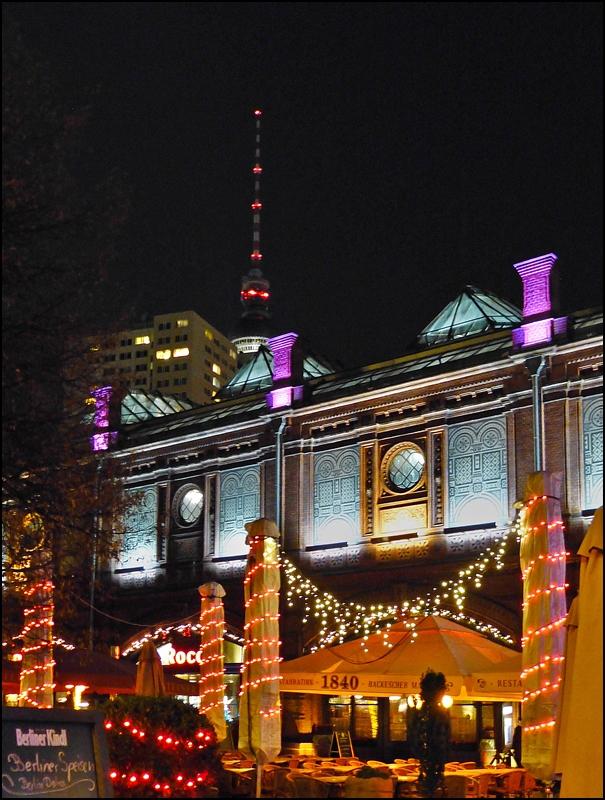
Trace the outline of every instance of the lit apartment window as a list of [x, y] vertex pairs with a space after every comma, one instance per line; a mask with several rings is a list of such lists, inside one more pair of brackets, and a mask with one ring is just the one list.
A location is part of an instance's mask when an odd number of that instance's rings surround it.
[[215, 374], [220, 375], [221, 375], [221, 369], [218, 364], [213, 364], [212, 366], [212, 370]]
[[188, 346], [183, 348], [176, 348], [173, 353], [174, 358], [185, 357], [189, 355], [189, 350]]
[[206, 329], [205, 332], [205, 337], [211, 341], [212, 341], [213, 337], [212, 332]]
[[231, 358], [235, 360], [237, 357], [236, 353], [233, 349], [229, 350], [229, 354]]
[[167, 360], [171, 358], [172, 353], [173, 352], [169, 349], [165, 350], [157, 350], [155, 356], [157, 360]]
[[177, 327], [181, 328], [183, 327], [187, 327], [189, 323], [189, 319], [180, 319], [176, 321], [176, 323]]
[[137, 345], [149, 345], [151, 342], [150, 337], [147, 335], [143, 336], [139, 336], [134, 339], [134, 344]]
[[215, 388], [220, 388], [221, 385], [219, 380], [217, 378], [213, 378], [212, 381], [213, 386], [217, 387]]

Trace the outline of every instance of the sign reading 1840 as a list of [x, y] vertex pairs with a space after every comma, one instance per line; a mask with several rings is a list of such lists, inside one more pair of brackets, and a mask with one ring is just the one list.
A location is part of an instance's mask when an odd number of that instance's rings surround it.
[[25, 708], [2, 708], [2, 797], [70, 797], [79, 798], [111, 796], [111, 788], [107, 785], [108, 763], [102, 714], [93, 712], [40, 710]]

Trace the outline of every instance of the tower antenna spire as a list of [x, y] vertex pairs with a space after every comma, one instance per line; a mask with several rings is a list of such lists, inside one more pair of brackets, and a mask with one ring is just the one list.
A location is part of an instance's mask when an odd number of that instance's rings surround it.
[[251, 255], [252, 267], [258, 267], [262, 258], [260, 251], [260, 213], [262, 208], [262, 204], [260, 200], [260, 177], [262, 172], [262, 168], [260, 164], [260, 129], [262, 112], [259, 109], [254, 111], [256, 119], [255, 154], [255, 164], [253, 168], [254, 182], [254, 201], [252, 205], [253, 215], [253, 251]]

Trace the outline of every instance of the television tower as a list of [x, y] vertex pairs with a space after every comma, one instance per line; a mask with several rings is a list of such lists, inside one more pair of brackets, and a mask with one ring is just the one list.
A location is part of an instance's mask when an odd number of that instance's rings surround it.
[[269, 321], [271, 315], [269, 310], [270, 288], [269, 281], [264, 277], [260, 267], [262, 256], [260, 249], [260, 222], [262, 206], [260, 198], [260, 177], [262, 173], [260, 144], [261, 110], [255, 110], [255, 160], [253, 168], [254, 184], [254, 199], [252, 204], [253, 220], [253, 244], [251, 256], [251, 265], [247, 275], [243, 276], [240, 297], [243, 308], [242, 315], [230, 337], [238, 352], [238, 360], [242, 364], [249, 360], [273, 334]]

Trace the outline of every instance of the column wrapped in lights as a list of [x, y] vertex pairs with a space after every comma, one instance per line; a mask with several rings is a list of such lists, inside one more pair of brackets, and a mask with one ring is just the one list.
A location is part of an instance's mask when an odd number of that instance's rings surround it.
[[25, 537], [32, 545], [28, 547], [30, 568], [28, 576], [28, 586], [24, 591], [25, 606], [24, 611], [24, 626], [20, 637], [23, 641], [20, 677], [19, 706], [45, 708], [52, 708], [54, 704], [54, 662], [52, 653], [54, 616], [52, 573], [47, 552], [44, 547], [44, 530], [41, 518], [36, 514], [27, 514], [23, 524]]
[[281, 750], [281, 713], [279, 696], [280, 678], [279, 604], [280, 570], [278, 543], [280, 534], [274, 522], [266, 519], [260, 519], [245, 525], [248, 535], [246, 540], [249, 548], [244, 585], [245, 613], [245, 641], [240, 702], [239, 749], [252, 755], [259, 766], [258, 773], [260, 778], [260, 765], [274, 760]]
[[524, 494], [524, 504], [520, 513], [521, 538], [520, 560], [523, 582], [523, 649], [521, 678], [524, 692], [522, 719], [523, 727], [522, 745], [524, 765], [536, 779], [551, 780], [550, 764], [559, 685], [561, 681], [564, 646], [564, 624], [566, 615], [565, 578], [566, 554], [559, 496], [561, 481], [560, 476], [546, 472], [534, 472], [527, 478]]
[[224, 609], [223, 598], [226, 593], [222, 585], [215, 582], [210, 582], [198, 587], [201, 598], [200, 629], [201, 640], [200, 649], [202, 654], [201, 658], [199, 688], [200, 698], [200, 713], [204, 714], [213, 726], [219, 743], [226, 738], [226, 723], [224, 711]]

